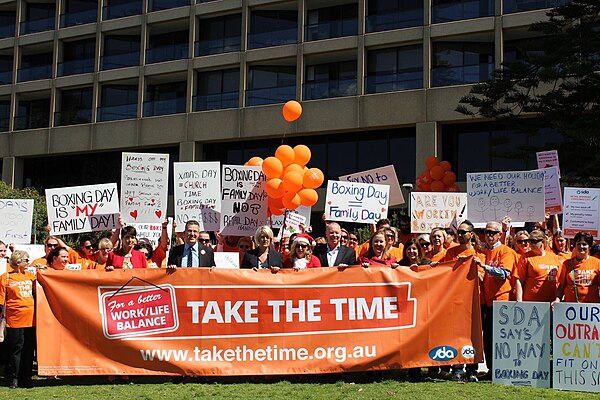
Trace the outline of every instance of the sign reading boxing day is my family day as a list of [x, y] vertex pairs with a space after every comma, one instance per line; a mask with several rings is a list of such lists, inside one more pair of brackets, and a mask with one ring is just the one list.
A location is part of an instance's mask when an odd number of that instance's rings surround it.
[[117, 194], [117, 187], [115, 183], [105, 184], [69, 187], [50, 189], [45, 190], [49, 226], [53, 235], [109, 230], [118, 228], [119, 200]]
[[34, 200], [30, 199], [0, 199], [0, 237], [7, 243], [27, 244], [31, 242], [31, 232], [34, 204]]
[[501, 221], [504, 216], [508, 216], [514, 221], [528, 222], [543, 221], [545, 212], [545, 201], [544, 170], [533, 170], [531, 171], [515, 171], [480, 173], [467, 173], [468, 213], [468, 219], [475, 223], [484, 223], [490, 221]]
[[325, 216], [326, 220], [351, 222], [360, 223], [370, 223], [374, 224], [381, 219], [387, 218], [389, 194], [389, 185], [366, 184], [353, 182], [335, 181], [328, 181], [327, 192], [325, 204]]
[[573, 238], [577, 232], [588, 232], [596, 239], [600, 230], [600, 189], [594, 188], [576, 188], [564, 187], [564, 203], [563, 226], [565, 238]]
[[174, 184], [176, 232], [184, 232], [186, 221], [195, 220], [200, 223], [200, 230], [207, 231], [215, 231], [219, 230], [221, 203], [220, 195], [221, 179], [220, 162], [179, 162], [174, 164]]
[[555, 165], [554, 167], [545, 168], [543, 169], [545, 176], [545, 212], [552, 215], [557, 214], [562, 214], [562, 199], [558, 169]]
[[121, 184], [121, 216], [124, 222], [131, 223], [135, 222], [142, 223], [162, 223], [166, 216], [169, 169], [169, 154], [133, 153], [123, 152], [122, 157]]
[[467, 212], [467, 197], [466, 193], [445, 192], [411, 192], [411, 207], [410, 213], [411, 219], [411, 232], [416, 233], [429, 233], [434, 227], [449, 227], [455, 218], [458, 225], [466, 218]]
[[389, 199], [388, 204], [391, 206], [404, 204], [404, 200], [397, 177], [394, 166], [391, 165], [355, 173], [339, 177], [339, 181], [345, 181], [374, 184], [389, 185]]

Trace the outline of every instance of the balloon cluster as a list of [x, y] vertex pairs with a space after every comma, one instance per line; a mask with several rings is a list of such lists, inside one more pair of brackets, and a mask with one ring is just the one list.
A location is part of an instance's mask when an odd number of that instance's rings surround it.
[[311, 157], [311, 150], [306, 145], [298, 145], [293, 148], [287, 145], [281, 145], [276, 149], [275, 156], [265, 158], [253, 157], [243, 165], [250, 166], [261, 166], [263, 172], [267, 178], [266, 189], [268, 200], [269, 211], [271, 215], [282, 215], [286, 209], [295, 210], [299, 205], [310, 206], [314, 205], [318, 199], [318, 195], [315, 189], [321, 186], [324, 180], [324, 175], [320, 169], [305, 167]]
[[451, 164], [446, 161], [439, 161], [437, 157], [432, 155], [426, 158], [426, 169], [416, 180], [417, 191], [426, 192], [459, 192], [460, 190], [456, 183], [456, 174], [451, 171]]

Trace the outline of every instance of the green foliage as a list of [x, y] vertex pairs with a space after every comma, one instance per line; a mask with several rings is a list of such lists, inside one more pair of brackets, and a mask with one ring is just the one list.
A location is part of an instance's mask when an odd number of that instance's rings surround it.
[[[34, 233], [36, 238], [36, 243], [43, 243], [48, 234], [45, 228], [47, 225], [47, 212], [45, 198], [40, 195], [35, 188], [16, 189], [11, 187], [3, 181], [0, 181], [0, 198], [5, 199], [34, 199], [33, 224], [32, 233]], [[5, 238], [0, 238], [1, 241]]]

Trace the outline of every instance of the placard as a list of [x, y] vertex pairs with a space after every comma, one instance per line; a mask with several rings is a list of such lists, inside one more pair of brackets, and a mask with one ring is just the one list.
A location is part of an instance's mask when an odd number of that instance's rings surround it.
[[551, 339], [550, 335], [551, 319], [550, 304], [546, 302], [522, 302], [494, 301], [493, 306], [493, 364], [492, 379], [493, 383], [520, 386], [529, 386], [543, 388], [550, 388], [550, 365]]
[[[137, 238], [145, 238], [149, 240], [155, 248], [158, 242], [159, 242], [162, 235], [162, 224], [140, 223], [132, 223], [128, 225], [133, 226], [136, 230]], [[167, 233], [170, 242], [173, 223], [173, 217], [168, 217]]]
[[169, 154], [133, 153], [122, 152], [121, 186], [121, 217], [125, 223], [162, 223], [166, 216], [169, 169]]
[[455, 218], [458, 226], [462, 221], [466, 219], [467, 211], [467, 193], [443, 192], [411, 192], [411, 207], [410, 213], [411, 219], [411, 232], [416, 233], [430, 233], [433, 228], [438, 227], [451, 227], [452, 222]]
[[546, 168], [543, 169], [545, 176], [545, 212], [552, 215], [557, 214], [562, 214], [562, 200], [559, 176], [557, 166]]
[[[21, 250], [27, 252], [29, 256], [30, 261], [43, 257], [45, 257], [45, 245], [41, 244], [19, 244], [14, 248], [17, 250]], [[10, 250], [7, 251], [7, 257], [11, 254]]]
[[558, 154], [557, 150], [552, 150], [548, 151], [536, 152], [536, 155], [538, 167], [540, 169], [556, 166], [557, 168], [558, 177], [560, 178], [560, 171]]
[[565, 390], [600, 392], [600, 380], [599, 369], [600, 361], [598, 355], [600, 344], [599, 334], [600, 328], [600, 306], [597, 304], [561, 303], [554, 304], [553, 321], [553, 388]]
[[214, 252], [214, 256], [216, 268], [236, 269], [240, 269], [240, 253], [236, 252]]
[[374, 224], [381, 219], [387, 219], [389, 194], [389, 185], [366, 184], [353, 182], [335, 181], [328, 181], [325, 209], [325, 219], [335, 221], [342, 221], [360, 223], [367, 223]]
[[186, 221], [193, 220], [199, 221], [200, 231], [216, 231], [220, 229], [221, 191], [221, 167], [219, 162], [179, 162], [174, 164], [174, 181], [175, 189], [174, 194], [175, 208], [176, 232], [184, 232]]
[[[297, 214], [301, 215], [306, 218], [305, 224], [307, 227], [310, 226], [311, 220], [311, 213], [312, 207], [309, 207], [301, 205], [294, 210], [288, 210], [288, 214]], [[277, 216], [272, 216], [270, 221], [272, 229], [278, 229], [282, 227], [283, 223], [284, 215]]]
[[393, 164], [386, 166], [369, 170], [355, 173], [339, 177], [339, 181], [347, 181], [361, 183], [389, 185], [389, 199], [388, 204], [391, 206], [404, 204], [405, 203]]
[[563, 224], [564, 236], [567, 238], [572, 238], [579, 232], [586, 232], [591, 234], [594, 238], [598, 238], [600, 229], [600, 189], [592, 188], [576, 188], [564, 187], [564, 207]]
[[278, 234], [278, 238], [285, 237], [290, 237], [294, 233], [301, 232], [300, 225], [304, 224], [306, 227], [306, 219], [302, 215], [295, 213], [288, 212], [287, 217], [285, 221], [286, 222], [285, 229], [280, 229]]
[[118, 228], [119, 206], [119, 200], [117, 194], [117, 187], [115, 183], [105, 184], [45, 189], [48, 218], [48, 223], [51, 229], [50, 234], [55, 235], [110, 230]]
[[33, 214], [34, 200], [30, 199], [0, 199], [0, 238], [7, 243], [22, 243], [26, 244], [31, 243], [31, 233]]
[[231, 165], [222, 165], [221, 218], [220, 225], [222, 235], [243, 236], [253, 236], [258, 227], [267, 223], [267, 194], [265, 188], [266, 178], [260, 167], [255, 167]]
[[530, 222], [543, 221], [545, 212], [544, 187], [544, 172], [540, 169], [530, 171], [515, 171], [480, 173], [467, 173], [468, 213], [468, 219], [473, 222], [478, 222], [501, 221], [504, 216], [509, 216], [513, 221]]

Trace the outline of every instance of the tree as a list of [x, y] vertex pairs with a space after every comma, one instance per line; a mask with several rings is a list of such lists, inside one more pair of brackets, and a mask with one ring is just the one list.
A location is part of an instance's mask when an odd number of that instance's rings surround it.
[[542, 35], [539, 40], [531, 41], [521, 48], [523, 57], [518, 60], [503, 63], [503, 67], [493, 73], [493, 80], [475, 85], [468, 94], [462, 98], [456, 110], [466, 115], [478, 115], [506, 123], [526, 132], [537, 131], [541, 128], [553, 128], [590, 146], [600, 149], [600, 0], [574, 0], [569, 4], [552, 9], [547, 13], [549, 20], [530, 24], [529, 31]]

